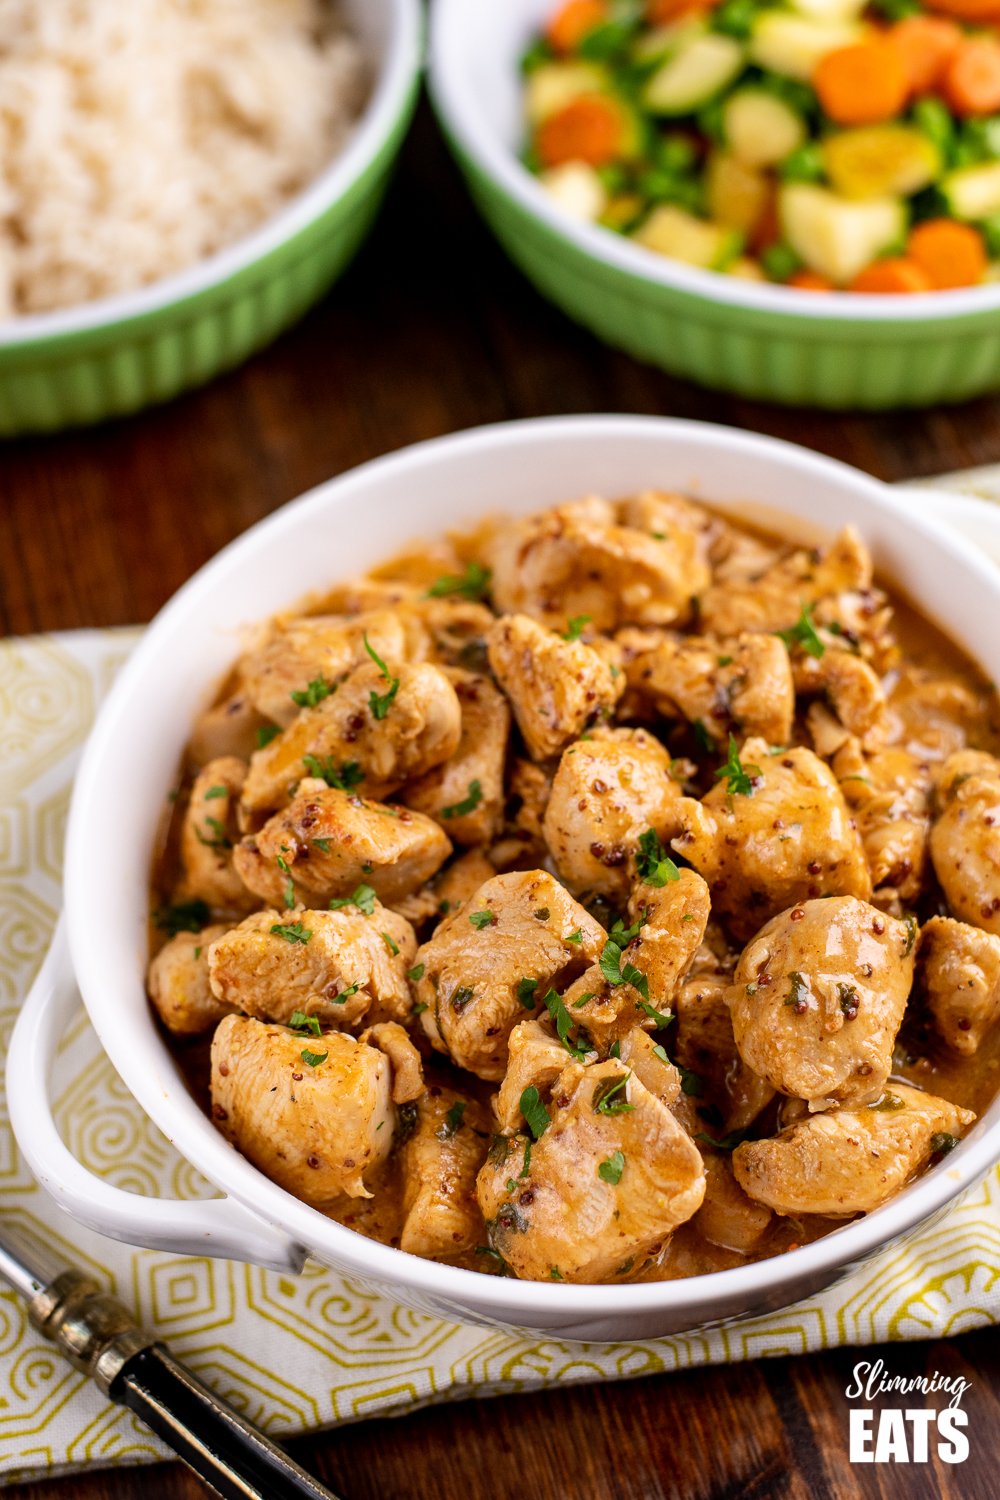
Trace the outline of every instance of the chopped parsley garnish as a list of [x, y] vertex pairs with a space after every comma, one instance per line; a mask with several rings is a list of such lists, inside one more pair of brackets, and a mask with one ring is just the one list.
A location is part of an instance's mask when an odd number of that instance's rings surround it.
[[760, 767], [756, 765], [744, 766], [741, 760], [737, 743], [735, 737], [730, 733], [728, 748], [728, 758], [726, 764], [715, 773], [715, 780], [725, 780], [727, 792], [731, 795], [752, 795], [754, 788], [754, 778], [761, 775]]
[[358, 761], [347, 761], [338, 766], [332, 757], [318, 757], [312, 754], [308, 754], [302, 757], [302, 762], [309, 776], [324, 780], [328, 786], [346, 791], [352, 789], [364, 780], [365, 772]]
[[454, 1136], [461, 1126], [467, 1106], [467, 1102], [463, 1100], [456, 1100], [448, 1110], [444, 1120], [434, 1133], [439, 1140], [447, 1140]]
[[734, 658], [730, 655], [721, 655], [717, 657], [717, 665], [721, 668], [732, 664]]
[[526, 1139], [525, 1142], [523, 1160], [521, 1171], [518, 1175], [518, 1180], [522, 1180], [528, 1177], [530, 1170], [532, 1143], [531, 1139]]
[[408, 972], [408, 978], [415, 983], [423, 977], [426, 967], [424, 963], [418, 963], [411, 968]]
[[614, 1270], [614, 1275], [623, 1275], [627, 1274], [633, 1269], [635, 1262], [633, 1257], [629, 1257]]
[[533, 1137], [536, 1141], [543, 1135], [550, 1123], [550, 1118], [546, 1109], [541, 1101], [538, 1089], [533, 1085], [529, 1085], [521, 1094], [519, 1104], [520, 1110]]
[[310, 681], [306, 689], [293, 691], [289, 694], [293, 702], [300, 708], [311, 708], [316, 706], [336, 691], [336, 687], [320, 677]]
[[839, 982], [837, 986], [840, 1008], [846, 1020], [852, 1020], [856, 1018], [860, 1007], [860, 998], [856, 986], [847, 983]]
[[537, 920], [544, 922], [548, 921], [550, 918], [550, 910], [546, 906], [535, 910], [533, 913], [533, 917]]
[[204, 800], [214, 800], [229, 795], [229, 787], [220, 784], [210, 787], [204, 794]]
[[775, 632], [790, 650], [796, 644], [800, 645], [805, 653], [819, 661], [825, 653], [825, 646], [818, 634], [813, 619], [813, 605], [804, 602], [797, 623], [789, 629]]
[[582, 634], [587, 624], [591, 623], [592, 617], [588, 615], [577, 615], [568, 620], [566, 630], [563, 634], [563, 639], [569, 642], [577, 641]]
[[623, 949], [639, 929], [623, 929], [619, 921], [614, 927], [605, 944], [599, 959], [599, 965], [606, 980], [613, 988], [628, 983], [637, 991], [644, 1001], [649, 1002], [648, 980], [644, 974], [629, 962], [623, 962]]
[[564, 1002], [554, 989], [550, 989], [544, 998], [543, 1002], [547, 1011], [555, 1022], [557, 1034], [560, 1041], [577, 1060], [581, 1060], [591, 1049], [583, 1042], [573, 1042], [572, 1037], [575, 1025]]
[[894, 1112], [905, 1108], [905, 1101], [899, 1096], [887, 1090], [879, 1100], [867, 1107], [875, 1112]]
[[539, 983], [538, 978], [523, 977], [518, 981], [516, 993], [519, 1003], [526, 1009], [533, 1010], [537, 1002], [536, 993]]
[[354, 983], [332, 998], [331, 1003], [337, 1005], [344, 1005], [348, 999], [357, 993], [360, 987], [360, 983]]
[[560, 1281], [564, 1280], [563, 1274], [561, 1272], [558, 1267], [554, 1265], [550, 1267], [550, 1279]]
[[315, 847], [324, 853], [330, 853], [332, 849], [332, 840], [325, 838], [317, 838], [312, 841]]
[[373, 648], [365, 634], [363, 639], [366, 652], [379, 669], [383, 678], [389, 685], [387, 692], [381, 695], [372, 690], [369, 695], [369, 707], [374, 719], [380, 721], [385, 719], [400, 686], [400, 679], [391, 675], [385, 662]]
[[681, 1076], [681, 1090], [687, 1097], [700, 1097], [704, 1090], [704, 1081], [701, 1076], [678, 1063], [677, 1066]]
[[478, 807], [482, 799], [482, 790], [480, 781], [476, 779], [469, 783], [467, 797], [459, 802], [441, 809], [441, 817], [447, 819], [469, 815]]
[[374, 889], [370, 885], [361, 884], [348, 896], [332, 898], [328, 905], [329, 910], [337, 910], [352, 905], [358, 909], [366, 916], [373, 915], [376, 896]]
[[724, 1151], [732, 1151], [747, 1138], [747, 1133], [743, 1131], [736, 1131], [717, 1139], [703, 1132], [695, 1132], [694, 1139], [702, 1142], [717, 1150]]
[[462, 575], [442, 575], [430, 587], [427, 592], [428, 597], [440, 598], [458, 595], [473, 601], [482, 600], [488, 592], [491, 579], [491, 571], [476, 561], [471, 561]]
[[658, 1030], [667, 1027], [673, 1019], [672, 1011], [662, 1012], [646, 1000], [638, 1002], [638, 1008], [654, 1021]]
[[616, 1039], [609, 1048], [609, 1056], [616, 1059], [620, 1059], [621, 1053], [621, 1044], [619, 1039]]
[[279, 937], [289, 943], [308, 944], [312, 936], [312, 931], [305, 928], [301, 920], [293, 924], [273, 924], [270, 929], [271, 934]]
[[474, 990], [466, 986], [461, 986], [454, 991], [450, 1001], [452, 1008], [456, 1013], [460, 1013], [465, 1007], [474, 998]]
[[572, 1003], [572, 1008], [576, 1009], [581, 1008], [587, 1004], [587, 1002], [594, 998], [594, 992], [587, 992]]
[[564, 940], [568, 944], [581, 945], [583, 941], [582, 931], [578, 928], [573, 932], [565, 937]]
[[153, 915], [154, 924], [172, 938], [182, 932], [198, 932], [209, 923], [211, 913], [207, 903], [199, 899], [184, 903], [180, 903], [157, 909]]
[[698, 718], [692, 722], [692, 728], [696, 741], [703, 752], [712, 753], [715, 748], [715, 742], [702, 719]]
[[291, 910], [296, 904], [296, 899], [294, 886], [289, 865], [282, 853], [275, 856], [278, 867], [287, 878], [283, 893], [284, 905]]
[[303, 1061], [309, 1066], [313, 1068], [318, 1067], [322, 1062], [326, 1060], [329, 1054], [326, 1052], [321, 1053], [313, 1052], [307, 1049], [303, 1049], [300, 1055]]
[[321, 1035], [321, 1026], [317, 1017], [296, 1009], [293, 1013], [288, 1023], [290, 1029], [297, 1031], [304, 1032], [317, 1037]]
[[673, 860], [668, 857], [666, 850], [655, 829], [650, 828], [639, 837], [636, 859], [637, 871], [641, 880], [652, 887], [662, 887], [671, 882], [679, 880], [679, 871]]
[[258, 749], [263, 749], [275, 738], [281, 733], [281, 729], [279, 725], [270, 724], [258, 727], [256, 737], [256, 744]]
[[802, 974], [797, 971], [792, 971], [787, 975], [790, 985], [789, 992], [782, 1003], [794, 1010], [795, 1014], [803, 1014], [808, 1008], [808, 998], [809, 988], [808, 983]]
[[201, 945], [199, 945], [194, 948], [193, 952], [193, 956], [196, 961], [200, 959], [203, 949]]
[[916, 917], [911, 914], [906, 916], [904, 920], [907, 930], [907, 938], [903, 953], [904, 957], [908, 956], [913, 950], [918, 932], [918, 925]]
[[196, 828], [195, 832], [200, 843], [209, 848], [226, 849], [233, 847], [227, 835], [225, 826], [220, 820], [213, 817], [205, 817], [204, 822], [205, 826], [213, 836], [210, 838]]
[[498, 920], [495, 914], [490, 910], [486, 909], [480, 911], [474, 912], [469, 915], [469, 921], [474, 928], [480, 931], [495, 924]]
[[427, 1002], [421, 1002], [414, 1005], [410, 1015], [417, 1016], [425, 1012], [429, 1008]]
[[606, 1159], [599, 1164], [598, 1175], [603, 1181], [613, 1186], [617, 1186], [621, 1180], [625, 1163], [625, 1157], [621, 1150], [616, 1150]]
[[624, 1091], [632, 1075], [630, 1071], [623, 1076], [603, 1078], [595, 1087], [592, 1099], [592, 1108], [594, 1112], [610, 1115], [632, 1111], [635, 1107], [627, 1101]]
[[947, 1132], [937, 1132], [932, 1135], [930, 1142], [932, 1153], [937, 1156], [945, 1156], [958, 1146], [959, 1138]]
[[392, 956], [398, 956], [400, 951], [398, 945], [388, 932], [382, 932], [381, 935]]

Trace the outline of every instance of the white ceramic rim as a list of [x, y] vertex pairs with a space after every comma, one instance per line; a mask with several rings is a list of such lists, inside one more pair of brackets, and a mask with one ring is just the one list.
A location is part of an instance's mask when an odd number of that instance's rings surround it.
[[[195, 1167], [244, 1207], [285, 1232], [322, 1261], [358, 1275], [435, 1297], [474, 1312], [485, 1305], [513, 1325], [548, 1327], [556, 1295], [562, 1322], [622, 1312], [682, 1311], [687, 1303], [745, 1295], [747, 1303], [780, 1296], [783, 1285], [835, 1277], [910, 1231], [976, 1182], [1000, 1155], [1000, 1099], [990, 1107], [991, 1123], [975, 1130], [949, 1158], [879, 1210], [797, 1250], [752, 1265], [679, 1280], [617, 1287], [548, 1284], [497, 1277], [428, 1261], [368, 1239], [336, 1223], [288, 1194], [235, 1152], [188, 1096], [190, 1109], [179, 1119], [169, 1093], [135, 1065], [125, 1034], [110, 1021], [103, 1025], [90, 1013], [111, 1061], [145, 1112]], [[65, 867], [66, 916], [75, 972], [83, 995], [105, 993], [101, 961], [104, 935], [88, 925], [89, 911], [72, 893], [92, 885], [87, 809], [95, 804], [104, 750], [128, 732], [132, 691], [142, 682], [162, 640], [213, 591], [220, 577], [239, 571], [264, 554], [280, 532], [298, 529], [333, 503], [348, 509], [359, 502], [369, 481], [396, 478], [401, 486], [451, 452], [476, 455], [485, 465], [509, 459], [516, 448], [519, 461], [529, 461], [532, 445], [563, 441], [568, 447], [585, 431], [608, 445], [655, 434], [723, 446], [746, 460], [750, 474], [755, 460], [780, 463], [808, 485], [810, 477], [832, 479], [902, 527], [921, 533], [934, 553], [950, 552], [1000, 599], [998, 570], [971, 545], [934, 518], [914, 514], [880, 482], [838, 462], [778, 440], [703, 423], [651, 417], [585, 416], [541, 419], [492, 425], [425, 442], [379, 458], [317, 487], [251, 528], [193, 576], [156, 617], [115, 683], [85, 749], [70, 810]], [[178, 1078], [173, 1093], [184, 1092]]]
[[[655, 254], [615, 233], [564, 215], [534, 177], [496, 137], [482, 113], [480, 99], [463, 64], [463, 43], [477, 6], [469, 6], [469, 0], [432, 0], [429, 57], [429, 85], [435, 104], [457, 142], [498, 189], [553, 232], [596, 261], [634, 278], [714, 302], [760, 312], [817, 321], [923, 323], [1000, 310], [1000, 284], [900, 296], [842, 292], [825, 296], [702, 270]], [[505, 61], [492, 49], [488, 55], [497, 68]], [[501, 0], [479, 0], [487, 5]]]
[[219, 285], [288, 242], [342, 198], [366, 172], [391, 136], [422, 70], [423, 20], [419, 0], [385, 0], [390, 19], [387, 47], [372, 93], [342, 152], [304, 189], [261, 226], [201, 261], [143, 287], [55, 311], [20, 315], [0, 321], [0, 354], [6, 348], [111, 326], [154, 313]]

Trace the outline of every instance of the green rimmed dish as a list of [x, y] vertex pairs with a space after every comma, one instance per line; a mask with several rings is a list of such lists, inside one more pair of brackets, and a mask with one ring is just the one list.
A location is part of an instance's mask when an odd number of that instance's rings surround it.
[[519, 58], [553, 8], [553, 0], [433, 0], [431, 15], [430, 84], [438, 116], [481, 213], [515, 263], [545, 296], [602, 339], [672, 373], [743, 397], [835, 409], [885, 409], [961, 401], [1000, 389], [1000, 284], [902, 297], [842, 294], [826, 296], [719, 275], [663, 258], [605, 229], [567, 217], [517, 159], [523, 133]]
[[257, 230], [196, 265], [138, 290], [59, 311], [13, 318], [0, 323], [0, 437], [84, 425], [127, 414], [168, 399], [242, 362], [301, 316], [343, 272], [372, 225], [414, 110], [421, 76], [423, 19], [419, 0], [342, 0], [346, 18], [372, 63], [375, 80], [367, 104], [344, 150], [307, 188]]

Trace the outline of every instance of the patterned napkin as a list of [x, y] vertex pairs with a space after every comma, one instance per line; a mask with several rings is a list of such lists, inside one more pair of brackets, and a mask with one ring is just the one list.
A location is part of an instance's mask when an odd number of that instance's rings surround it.
[[[886, 1340], [941, 1337], [1000, 1321], [1000, 1168], [996, 1168], [935, 1226], [822, 1295], [780, 1313], [713, 1330], [649, 1342], [602, 1346], [543, 1341], [449, 1323], [405, 1309], [311, 1262], [299, 1278], [225, 1262], [130, 1249], [74, 1225], [34, 1183], [21, 1159], [0, 1102], [0, 1212], [93, 1273], [164, 1337], [195, 1372], [279, 1440], [332, 1423], [409, 1410], [432, 1401], [531, 1390], [552, 1384], [638, 1376], [694, 1366]], [[59, 910], [63, 833], [75, 763], [99, 702], [137, 637], [137, 632], [83, 632], [0, 643], [0, 1033], [5, 1039], [44, 956]], [[154, 1461], [167, 1452], [130, 1413], [112, 1406], [29, 1326], [23, 1305], [14, 1294], [0, 1294], [0, 1485], [33, 1475]], [[120, 1187], [154, 1197], [212, 1196], [213, 1189], [181, 1159], [145, 1117], [108, 1063], [82, 1010], [58, 1048], [53, 1089], [56, 1115], [66, 1140], [88, 1168]], [[1000, 471], [978, 471], [964, 491], [1000, 497]]]

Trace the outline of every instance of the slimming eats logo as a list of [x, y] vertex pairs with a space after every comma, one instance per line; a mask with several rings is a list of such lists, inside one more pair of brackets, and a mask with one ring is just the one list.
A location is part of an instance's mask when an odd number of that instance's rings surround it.
[[[961, 1463], [969, 1456], [969, 1442], [964, 1430], [969, 1419], [961, 1404], [970, 1383], [964, 1377], [935, 1374], [909, 1377], [890, 1375], [883, 1360], [857, 1363], [845, 1392], [848, 1401], [865, 1401], [865, 1406], [853, 1406], [849, 1415], [850, 1463], [921, 1463], [935, 1457], [947, 1464]], [[946, 1407], [912, 1406], [909, 1398], [942, 1395], [949, 1397]], [[906, 1405], [889, 1406], [875, 1405], [877, 1399], [892, 1396], [906, 1399]]]

